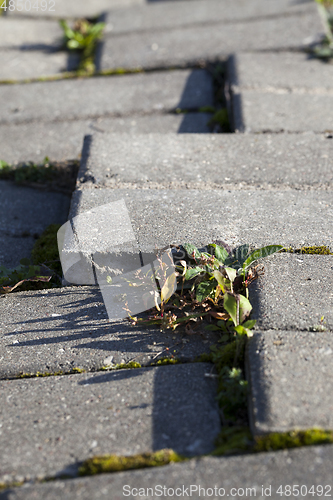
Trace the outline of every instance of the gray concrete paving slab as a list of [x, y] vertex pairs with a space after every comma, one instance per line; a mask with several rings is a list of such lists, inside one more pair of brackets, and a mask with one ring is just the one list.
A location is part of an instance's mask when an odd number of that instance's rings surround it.
[[88, 370], [97, 370], [104, 366], [108, 366], [135, 361], [143, 366], [155, 363], [171, 354], [183, 361], [194, 361], [201, 353], [210, 353], [210, 345], [218, 340], [218, 336], [206, 331], [190, 337], [179, 329], [175, 331], [167, 330], [160, 332], [158, 328], [136, 326], [132, 326], [126, 321], [117, 321], [109, 322], [101, 293], [98, 287], [63, 287], [65, 288], [13, 293], [0, 297], [0, 378], [15, 377], [23, 373], [27, 374], [68, 372], [76, 368]]
[[[162, 249], [172, 244], [181, 244], [189, 241], [199, 247], [206, 245], [215, 239], [222, 239], [232, 246], [247, 243], [255, 247], [271, 244], [298, 247], [304, 245], [327, 245], [332, 248], [331, 228], [332, 222], [331, 191], [270, 190], [198, 189], [148, 189], [138, 188], [135, 184], [129, 188], [105, 188], [101, 189], [89, 188], [78, 189], [73, 194], [70, 213], [70, 218], [83, 215], [74, 221], [79, 243], [74, 239], [67, 238], [62, 253], [63, 258], [70, 260], [80, 255], [78, 263], [66, 272], [66, 280], [76, 284], [95, 284], [95, 278], [90, 262], [90, 255], [94, 255], [94, 261], [100, 266], [108, 265], [111, 258], [115, 269], [124, 272], [123, 261], [133, 266], [126, 271], [131, 271], [138, 267], [139, 249], [145, 266], [155, 260], [155, 248]], [[107, 205], [114, 202], [124, 203], [127, 211], [136, 242], [124, 243], [119, 248], [121, 259], [114, 252], [110, 235], [111, 227], [107, 215]], [[102, 211], [100, 216], [94, 210], [94, 222], [89, 222], [86, 212], [97, 208]]]
[[272, 53], [242, 53], [231, 56], [228, 61], [228, 81], [232, 87], [237, 87], [243, 89], [253, 89], [257, 88], [263, 90], [272, 88], [285, 89], [303, 89], [304, 91], [325, 91], [333, 89], [333, 64], [327, 63], [322, 60], [313, 57], [311, 58], [309, 54], [292, 52]]
[[16, 380], [5, 380], [0, 382], [3, 401], [0, 412], [3, 431], [0, 436], [1, 448], [8, 451], [0, 457], [1, 482], [17, 480], [21, 477], [26, 480], [67, 473], [75, 475], [80, 462], [95, 455], [115, 454], [128, 455], [166, 448], [172, 448], [179, 453], [191, 456], [211, 452], [214, 448], [214, 441], [220, 429], [220, 419], [216, 398], [217, 382], [204, 375], [211, 370], [211, 365], [206, 363], [189, 364], [117, 371], [110, 373], [88, 373], [65, 376]]
[[24, 9], [21, 13], [16, 9], [11, 12], [7, 9], [7, 18], [16, 17], [31, 17], [38, 18], [42, 17], [51, 18], [62, 18], [66, 17], [73, 18], [83, 18], [95, 17], [112, 8], [127, 8], [130, 6], [144, 3], [146, 0], [94, 0], [92, 3], [91, 0], [72, 0], [69, 2], [66, 0], [56, 0], [55, 2], [48, 0], [47, 8], [45, 12], [41, 11], [41, 7], [38, 12], [32, 9], [30, 10]]
[[35, 242], [34, 235], [41, 235], [48, 225], [55, 223], [62, 224], [66, 222], [68, 214], [70, 202], [70, 197], [61, 193], [54, 193], [41, 191], [31, 188], [16, 185], [9, 181], [2, 181], [0, 183], [0, 231], [2, 242], [0, 252], [0, 265], [4, 265], [7, 267], [15, 267], [23, 257], [30, 257], [30, 253]]
[[332, 332], [300, 332], [279, 330], [255, 333], [248, 346], [248, 370], [251, 389], [250, 397], [252, 424], [252, 429], [255, 434], [314, 428], [333, 429], [333, 423], [332, 413], [333, 407], [332, 365], [333, 348], [333, 337]]
[[333, 186], [333, 167], [332, 158], [333, 140], [313, 134], [293, 135], [247, 135], [235, 134], [189, 135], [154, 134], [136, 135], [130, 142], [126, 134], [94, 134], [89, 144], [83, 151], [83, 158], [78, 180], [92, 179], [93, 185], [113, 187], [131, 186], [134, 182], [139, 187], [153, 186], [202, 187], [224, 187], [236, 184], [244, 188], [248, 186], [262, 187], [269, 186], [314, 186]]
[[0, 81], [22, 80], [27, 79], [53, 76], [63, 72], [76, 70], [78, 66], [79, 61], [78, 57], [68, 57], [67, 52], [54, 52], [32, 51], [17, 49], [5, 49], [0, 52]]
[[176, 108], [195, 109], [213, 104], [213, 95], [212, 82], [208, 73], [203, 70], [175, 70], [177, 71], [159, 72], [151, 74], [144, 74], [126, 75], [115, 77], [100, 77], [14, 85], [0, 85], [0, 124], [39, 121], [49, 122], [54, 121], [64, 121], [81, 119], [139, 114], [146, 114], [166, 112]]
[[322, 32], [322, 28], [319, 15], [315, 12], [305, 12], [296, 17], [288, 16], [275, 19], [256, 20], [252, 22], [229, 24], [213, 24], [209, 26], [190, 26], [171, 29], [162, 29], [139, 33], [130, 33], [107, 36], [101, 46], [97, 57], [99, 66], [104, 70], [114, 68], [154, 68], [197, 63], [203, 60], [214, 60], [225, 57], [234, 52], [263, 51], [261, 50], [281, 50], [298, 49], [308, 43], [307, 38]]
[[48, 50], [58, 48], [62, 45], [63, 31], [56, 20], [40, 19], [19, 19], [11, 18], [7, 16], [0, 17], [0, 29], [2, 36], [1, 35], [0, 46], [2, 48], [17, 48], [35, 50]]
[[[272, 453], [227, 457], [207, 457], [183, 463], [171, 464], [165, 467], [111, 474], [107, 474], [64, 481], [57, 481], [7, 490], [0, 497], [4, 500], [35, 500], [41, 498], [69, 500], [99, 500], [104, 498], [121, 499], [128, 494], [130, 498], [139, 493], [141, 487], [141, 499], [166, 498], [164, 487], [175, 495], [197, 499], [202, 498], [218, 498], [229, 495], [238, 498], [254, 496], [262, 500], [268, 496], [275, 500], [283, 498], [284, 492], [288, 490], [287, 485], [298, 485], [305, 498], [314, 484], [314, 492], [329, 493], [333, 478], [332, 471], [333, 445], [315, 446]], [[214, 487], [218, 492], [214, 495]]]
[[247, 242], [253, 245], [280, 243], [284, 245], [321, 244], [333, 245], [330, 230], [332, 218], [331, 193], [324, 191], [317, 192], [311, 191], [234, 191], [209, 190], [209, 195], [206, 191], [177, 189], [173, 190], [111, 189], [85, 189], [74, 192], [72, 202], [71, 217], [97, 206], [124, 198], [131, 217], [133, 228], [137, 233], [143, 246], [155, 243], [163, 248], [166, 244], [183, 242], [190, 240], [199, 246], [217, 238], [225, 238], [230, 244]]
[[89, 120], [80, 120], [65, 122], [48, 123], [46, 127], [42, 122], [23, 124], [0, 125], [0, 134], [3, 139], [0, 145], [0, 159], [12, 163], [27, 161], [41, 162], [47, 155], [51, 160], [58, 161], [77, 158], [81, 153], [83, 141], [83, 137], [87, 134], [102, 132], [113, 132], [134, 134], [156, 132], [164, 134], [169, 133], [208, 133], [209, 129], [207, 125], [211, 115], [204, 113], [170, 114], [156, 114], [147, 116], [133, 115], [129, 117], [100, 118]]
[[308, 93], [298, 92], [294, 92], [290, 93], [286, 90], [278, 90], [269, 91], [243, 90], [233, 94], [233, 121], [235, 130], [241, 132], [255, 133], [266, 132], [290, 132], [294, 133], [311, 131], [312, 132], [321, 133], [333, 130], [332, 122], [333, 96], [333, 92]]
[[257, 0], [250, 2], [241, 0], [236, 3], [232, 0], [195, 0], [191, 2], [179, 0], [175, 2], [160, 2], [139, 4], [126, 9], [114, 9], [107, 13], [104, 34], [115, 34], [127, 32], [154, 30], [162, 28], [172, 28], [193, 25], [201, 25], [218, 23], [222, 24], [237, 21], [251, 20], [276, 15], [296, 15], [302, 12], [311, 12], [316, 14], [314, 5], [310, 3], [293, 3], [288, 0], [277, 2]]
[[253, 285], [253, 304], [254, 308], [253, 315], [257, 320], [257, 325], [259, 329], [296, 330], [311, 330], [320, 324], [320, 319], [324, 316], [325, 325], [328, 329], [333, 330], [333, 256], [327, 255], [279, 254], [268, 258], [262, 261], [266, 272]]

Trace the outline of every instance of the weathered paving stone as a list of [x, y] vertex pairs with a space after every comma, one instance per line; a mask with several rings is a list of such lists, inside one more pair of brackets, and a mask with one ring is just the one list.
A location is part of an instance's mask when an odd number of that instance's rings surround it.
[[208, 73], [203, 70], [157, 72], [152, 74], [145, 74], [127, 75], [115, 77], [102, 77], [46, 82], [39, 82], [17, 85], [0, 85], [0, 124], [29, 122], [42, 120], [46, 122], [76, 120], [81, 119], [139, 114], [148, 114], [166, 112], [177, 108], [194, 109], [213, 104], [212, 82]]
[[319, 133], [333, 131], [332, 120], [333, 115], [332, 111], [333, 107], [333, 93], [312, 93], [294, 92], [290, 93], [287, 91], [273, 89], [269, 91], [244, 90], [233, 94], [233, 122], [235, 131], [256, 133], [265, 132], [305, 132], [309, 131]]
[[0, 81], [20, 80], [44, 77], [49, 77], [63, 72], [76, 70], [79, 62], [78, 57], [68, 57], [67, 52], [53, 52], [35, 51], [16, 49], [3, 49], [0, 53]]
[[120, 8], [124, 7], [127, 8], [132, 5], [142, 4], [146, 0], [94, 0], [92, 3], [91, 0], [72, 0], [69, 2], [66, 0], [55, 0], [53, 5], [53, 1], [49, 0], [47, 6], [47, 10], [44, 12], [33, 10], [33, 9], [20, 12], [16, 9], [11, 12], [7, 9], [7, 18], [11, 18], [12, 16], [23, 17], [33, 17], [37, 18], [42, 14], [45, 16], [52, 18], [62, 18], [66, 17], [81, 18], [92, 18], [100, 15], [107, 10], [114, 8]]
[[[189, 241], [199, 247], [204, 246], [216, 239], [222, 239], [231, 245], [247, 243], [255, 247], [271, 244], [298, 247], [302, 245], [328, 245], [332, 247], [331, 228], [332, 207], [330, 191], [269, 190], [207, 189], [164, 188], [146, 189], [133, 185], [126, 188], [114, 188], [93, 189], [88, 181], [89, 187], [82, 187], [74, 192], [71, 205], [70, 218], [74, 218], [74, 225], [78, 241], [67, 235], [62, 248], [63, 262], [70, 262], [74, 259], [78, 262], [65, 267], [65, 277], [68, 282], [78, 284], [96, 284], [96, 279], [91, 264], [90, 255], [98, 266], [109, 266], [111, 258], [113, 271], [128, 272], [140, 267], [140, 258], [145, 266], [156, 260], [155, 249], [163, 249], [171, 244], [179, 245]], [[120, 235], [118, 226], [111, 227], [109, 216], [110, 211], [121, 206], [127, 218], [119, 222], [123, 228], [129, 226], [133, 232], [130, 237], [122, 231]], [[114, 235], [112, 231], [118, 231], [119, 235], [117, 245], [121, 245], [118, 254], [114, 247]], [[118, 204], [107, 208], [108, 204], [117, 202]], [[102, 276], [98, 270], [97, 281]]]
[[[287, 188], [295, 186], [310, 187], [333, 186], [333, 167], [332, 158], [333, 141], [322, 136], [305, 134], [301, 135], [256, 135], [244, 136], [239, 134], [189, 135], [177, 136], [170, 134], [154, 134], [136, 135], [130, 142], [127, 136], [118, 134], [95, 134], [85, 142], [81, 167], [78, 177], [80, 183], [89, 177], [94, 186], [109, 187], [118, 187], [134, 185], [144, 187], [164, 186], [209, 188], [216, 187], [226, 188], [235, 184], [244, 188], [253, 186], [262, 188], [282, 186]], [[89, 185], [89, 182], [80, 186]]]
[[[228, 494], [237, 498], [254, 497], [262, 499], [268, 496], [274, 500], [283, 498], [286, 485], [298, 485], [305, 498], [314, 484], [314, 492], [330, 493], [330, 488], [333, 481], [332, 467], [333, 453], [333, 445], [327, 445], [252, 455], [217, 458], [207, 457], [183, 463], [171, 464], [165, 467], [125, 472], [118, 474], [107, 474], [64, 481], [54, 481], [38, 485], [28, 485], [22, 488], [13, 488], [2, 493], [3, 500], [34, 500], [38, 498], [48, 498], [48, 500], [77, 500], [96, 500], [102, 498], [122, 499], [125, 495], [138, 495], [141, 487], [141, 499], [165, 497], [164, 492], [186, 498], [187, 495], [194, 499], [227, 497]], [[220, 488], [225, 488], [225, 495], [222, 489], [219, 493]], [[218, 492], [214, 495], [214, 487]]]
[[[227, 190], [209, 189], [209, 198], [206, 190], [182, 189], [138, 189], [134, 187], [125, 189], [94, 189], [84, 188], [73, 193], [70, 217], [74, 217], [87, 211], [109, 203], [124, 200], [135, 236], [144, 258], [144, 264], [148, 264], [155, 254], [155, 246], [161, 249], [171, 244], [190, 242], [200, 247], [206, 245], [215, 239], [222, 239], [232, 245], [247, 243], [256, 247], [271, 244], [281, 244], [285, 246], [316, 245], [328, 245], [332, 247], [331, 225], [332, 217], [332, 197], [330, 191], [305, 191], [291, 190], [287, 191], [273, 190], [264, 191], [256, 190]], [[82, 252], [94, 253], [99, 251], [98, 245], [93, 245], [94, 232], [87, 227], [85, 231], [81, 231], [79, 236]], [[65, 254], [69, 259], [73, 252], [77, 254], [77, 247], [69, 242], [65, 249]], [[123, 250], [128, 257], [134, 258], [138, 253], [135, 246]], [[85, 281], [79, 284], [95, 284], [92, 271], [84, 277]]]
[[70, 202], [70, 197], [61, 193], [55, 193], [45, 192], [30, 188], [16, 185], [8, 181], [0, 181], [0, 233], [1, 237], [0, 260], [0, 264], [10, 268], [19, 265], [20, 258], [30, 258], [30, 253], [35, 242], [35, 238], [41, 235], [48, 225], [55, 223], [63, 224], [67, 219]]
[[115, 34], [140, 30], [144, 31], [152, 29], [171, 28], [193, 25], [203, 25], [207, 23], [229, 23], [235, 21], [251, 20], [275, 15], [296, 14], [303, 12], [314, 12], [313, 4], [294, 4], [287, 0], [276, 2], [257, 0], [249, 2], [242, 0], [236, 3], [231, 0], [197, 0], [193, 2], [184, 1], [147, 3], [135, 5], [130, 8], [113, 10], [107, 14], [104, 34]]
[[229, 58], [228, 63], [228, 79], [230, 86], [242, 89], [256, 89], [263, 90], [271, 88], [292, 90], [303, 89], [304, 92], [309, 91], [322, 91], [333, 90], [333, 64], [326, 63], [319, 59], [312, 57], [305, 53], [287, 52], [281, 53], [258, 53], [254, 54], [250, 53], [237, 54]]
[[230, 58], [228, 68], [228, 76], [232, 91], [233, 125], [236, 131], [245, 132], [302, 132], [306, 131], [323, 132], [332, 129], [332, 122], [331, 103], [333, 96], [332, 78], [333, 74], [333, 65], [324, 63], [316, 59], [310, 59], [306, 54], [288, 53], [264, 53], [260, 54], [239, 54]]
[[251, 403], [252, 429], [255, 434], [314, 428], [333, 429], [333, 387], [332, 380], [333, 336], [332, 332], [300, 332], [279, 330], [260, 332], [256, 333], [250, 341], [248, 349], [248, 370], [251, 389], [250, 399]]
[[205, 113], [165, 114], [155, 114], [147, 116], [133, 115], [129, 117], [99, 118], [92, 120], [79, 120], [64, 122], [48, 123], [46, 127], [43, 122], [37, 122], [26, 124], [0, 125], [0, 135], [2, 139], [0, 146], [0, 159], [12, 163], [27, 161], [41, 162], [47, 155], [51, 160], [59, 161], [67, 159], [75, 159], [81, 154], [83, 138], [86, 134], [102, 132], [113, 132], [134, 134], [156, 132], [164, 134], [169, 133], [209, 133], [207, 124], [212, 115]]
[[1, 404], [1, 420], [3, 432], [0, 436], [1, 448], [8, 451], [0, 457], [1, 482], [65, 474], [75, 475], [80, 462], [94, 455], [116, 454], [127, 455], [166, 448], [172, 448], [179, 453], [190, 456], [211, 452], [214, 448], [214, 441], [220, 429], [220, 420], [216, 397], [217, 383], [204, 375], [211, 370], [211, 365], [204, 363], [190, 364], [126, 370], [109, 373], [90, 373], [42, 378], [0, 381], [1, 393], [5, 404]]
[[333, 256], [327, 255], [280, 254], [267, 258], [263, 262], [266, 273], [253, 283], [253, 298], [252, 302], [254, 307], [253, 317], [257, 319], [257, 327], [261, 329], [292, 330], [312, 330], [320, 325], [320, 320], [324, 316], [327, 329], [333, 330]]
[[57, 21], [44, 19], [14, 19], [7, 17], [0, 17], [0, 29], [1, 33], [0, 48], [17, 48], [35, 50], [42, 50], [59, 48], [62, 44], [63, 32]]
[[256, 20], [252, 22], [229, 24], [215, 24], [200, 26], [190, 26], [171, 29], [164, 29], [153, 30], [141, 33], [129, 33], [106, 37], [97, 56], [102, 69], [121, 68], [154, 68], [197, 63], [203, 60], [214, 60], [225, 57], [234, 52], [261, 51], [264, 46], [266, 50], [279, 50], [298, 49], [308, 43], [305, 39], [310, 37], [323, 30], [315, 5], [313, 5], [313, 11], [300, 14], [296, 17], [288, 16], [274, 19]]
[[15, 377], [23, 373], [27, 374], [68, 372], [76, 368], [88, 370], [97, 370], [104, 366], [108, 366], [135, 361], [145, 366], [171, 355], [183, 361], [194, 361], [201, 353], [210, 353], [210, 345], [218, 340], [218, 336], [205, 332], [189, 337], [177, 329], [176, 333], [169, 330], [161, 331], [151, 328], [133, 327], [126, 321], [109, 322], [100, 290], [96, 287], [65, 287], [60, 289], [19, 292], [0, 296], [0, 378]]

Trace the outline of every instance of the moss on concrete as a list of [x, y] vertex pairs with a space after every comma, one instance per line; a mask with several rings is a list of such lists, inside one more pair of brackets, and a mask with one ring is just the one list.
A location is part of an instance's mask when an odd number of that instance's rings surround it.
[[295, 430], [283, 433], [271, 433], [267, 435], [258, 437], [255, 440], [254, 451], [258, 452], [269, 451], [273, 451], [304, 446], [326, 444], [333, 444], [333, 431], [329, 431], [316, 428], [303, 431]]
[[223, 427], [217, 438], [215, 442], [216, 448], [212, 454], [214, 456], [218, 456], [222, 455], [238, 453], [246, 451], [251, 451], [253, 444], [253, 440], [252, 435], [249, 428], [247, 427], [231, 426], [233, 427]]
[[292, 247], [285, 248], [280, 251], [284, 252], [300, 254], [321, 255], [333, 255], [333, 254], [330, 250], [329, 247], [323, 245], [321, 246], [304, 246], [300, 248], [293, 249]]
[[176, 364], [180, 362], [181, 361], [176, 358], [170, 358], [166, 357], [157, 361], [156, 364], [158, 366], [165, 365]]
[[83, 462], [83, 463], [79, 469], [79, 475], [82, 476], [93, 475], [103, 473], [108, 473], [128, 470], [167, 465], [171, 462], [180, 462], [187, 459], [170, 449], [164, 449], [156, 452], [151, 452], [130, 456], [109, 455], [98, 457], [94, 457]]

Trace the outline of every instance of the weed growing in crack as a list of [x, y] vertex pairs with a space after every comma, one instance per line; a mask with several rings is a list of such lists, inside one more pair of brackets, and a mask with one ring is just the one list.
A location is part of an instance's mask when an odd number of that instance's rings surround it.
[[316, 0], [325, 31], [325, 37], [323, 41], [313, 49], [313, 54], [317, 57], [326, 60], [333, 58], [333, 0]]
[[10, 269], [0, 265], [0, 294], [4, 294], [19, 290], [23, 291], [57, 287], [61, 286], [62, 281], [61, 274], [61, 267], [57, 243], [57, 232], [60, 227], [59, 223], [48, 226], [41, 236], [37, 240], [32, 251], [32, 262], [26, 258], [21, 260], [19, 266]]
[[30, 161], [17, 163], [19, 164], [12, 165], [0, 159], [0, 180], [9, 180], [14, 182], [19, 185], [55, 191], [71, 195], [75, 187], [76, 179], [79, 166], [79, 160], [71, 160], [60, 162], [52, 161], [46, 156], [41, 164]]
[[64, 20], [59, 21], [64, 33], [64, 46], [70, 51], [75, 51], [80, 54], [81, 58], [78, 70], [84, 74], [90, 74], [94, 73], [95, 69], [94, 59], [97, 43], [102, 37], [105, 24], [101, 22], [97, 23], [90, 22], [86, 19], [79, 19], [74, 24], [73, 28], [69, 27], [68, 23]]
[[[244, 377], [244, 356], [247, 337], [251, 336], [255, 321], [249, 319], [252, 308], [248, 295], [249, 284], [258, 277], [260, 270], [251, 267], [258, 259], [268, 256], [283, 249], [282, 245], [272, 245], [250, 252], [249, 245], [243, 245], [232, 251], [225, 243], [216, 241], [201, 251], [192, 244], [185, 244], [177, 250], [183, 256], [175, 262], [176, 272], [168, 276], [167, 270], [161, 266], [165, 270], [157, 277], [161, 287], [161, 304], [150, 310], [147, 319], [135, 317], [127, 310], [132, 325], [159, 325], [161, 330], [170, 329], [175, 330], [183, 325], [186, 333], [190, 335], [198, 332], [199, 328], [220, 333], [220, 338], [217, 345], [212, 346], [210, 360], [215, 364], [218, 380], [218, 400], [221, 411], [221, 418], [225, 426], [232, 425], [244, 426], [247, 421], [247, 382]], [[175, 279], [177, 279], [176, 292], [172, 295]], [[139, 281], [135, 286], [141, 286]]]

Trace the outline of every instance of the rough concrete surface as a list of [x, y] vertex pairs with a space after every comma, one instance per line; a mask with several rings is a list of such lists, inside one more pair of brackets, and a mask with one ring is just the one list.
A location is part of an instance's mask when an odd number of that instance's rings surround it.
[[261, 261], [264, 266], [265, 274], [255, 281], [251, 288], [253, 298], [252, 303], [254, 308], [253, 317], [257, 319], [257, 327], [261, 329], [292, 330], [312, 330], [321, 324], [320, 320], [324, 316], [325, 325], [329, 330], [333, 330], [333, 255], [314, 255], [292, 254], [287, 253], [272, 256]]
[[0, 17], [0, 31], [1, 33], [0, 48], [16, 48], [35, 50], [46, 50], [58, 48], [62, 45], [63, 32], [57, 21], [45, 19], [19, 19], [12, 18], [5, 16]]
[[248, 371], [250, 378], [251, 393], [250, 397], [251, 405], [252, 431], [256, 434], [287, 431], [295, 429], [309, 429], [314, 428], [333, 429], [333, 423], [333, 372], [333, 337], [332, 332], [300, 332], [279, 330], [255, 333], [248, 346]]
[[40, 162], [47, 156], [52, 160], [58, 161], [77, 158], [81, 153], [83, 142], [83, 137], [87, 134], [102, 132], [116, 132], [138, 134], [156, 132], [165, 134], [170, 133], [208, 133], [209, 129], [207, 125], [211, 115], [204, 113], [170, 114], [161, 114], [158, 113], [146, 116], [134, 115], [127, 117], [99, 118], [90, 120], [81, 120], [62, 122], [48, 123], [47, 128], [43, 122], [38, 122], [23, 124], [0, 125], [0, 134], [3, 139], [0, 145], [0, 159], [13, 163], [24, 161], [31, 161]]
[[293, 135], [245, 135], [238, 134], [188, 135], [177, 136], [170, 134], [153, 134], [137, 136], [129, 141], [126, 134], [94, 134], [91, 140], [84, 149], [80, 172], [77, 178], [84, 180], [89, 176], [95, 185], [115, 187], [133, 183], [141, 187], [158, 184], [167, 186], [172, 183], [178, 186], [184, 185], [202, 187], [209, 185], [223, 186], [236, 183], [242, 186], [308, 186], [333, 185], [333, 167], [332, 158], [333, 140], [313, 134]]
[[29, 374], [67, 372], [75, 368], [90, 370], [97, 370], [104, 366], [109, 366], [134, 361], [146, 366], [171, 355], [184, 361], [194, 361], [201, 353], [210, 353], [210, 345], [218, 340], [218, 336], [212, 332], [203, 331], [189, 337], [181, 328], [175, 331], [167, 330], [160, 332], [158, 328], [137, 326], [133, 326], [127, 321], [109, 321], [100, 290], [96, 287], [66, 287], [61, 289], [20, 292], [0, 296], [0, 378], [15, 377], [23, 373]]
[[167, 112], [175, 108], [194, 109], [213, 104], [213, 92], [211, 78], [205, 70], [176, 70], [167, 72], [163, 71], [152, 74], [140, 74], [44, 82], [16, 85], [4, 85], [0, 87], [0, 124], [8, 123], [20, 123], [38, 121], [51, 122], [113, 116]]
[[257, 0], [251, 1], [241, 0], [236, 3], [232, 0], [195, 0], [191, 2], [179, 0], [175, 2], [160, 2], [139, 4], [127, 9], [114, 9], [108, 12], [106, 19], [107, 24], [104, 33], [112, 35], [125, 32], [144, 31], [152, 29], [171, 28], [193, 25], [203, 25], [220, 23], [221, 25], [235, 21], [246, 21], [271, 16], [296, 15], [302, 12], [315, 12], [315, 6], [310, 3], [291, 3], [290, 0], [285, 0], [277, 2]]
[[314, 12], [305, 12], [296, 17], [288, 16], [274, 19], [256, 20], [252, 22], [228, 24], [214, 24], [207, 26], [189, 26], [170, 29], [158, 29], [141, 33], [129, 33], [106, 37], [102, 44], [98, 56], [98, 62], [102, 69], [119, 68], [154, 68], [197, 63], [203, 60], [214, 60], [223, 58], [235, 52], [261, 51], [263, 47], [267, 50], [279, 50], [298, 49], [309, 42], [305, 39], [324, 31], [314, 5]]
[[276, 90], [267, 91], [251, 90], [240, 90], [233, 94], [233, 120], [235, 131], [256, 133], [265, 132], [313, 132], [320, 133], [333, 131], [332, 119], [333, 117], [333, 92], [329, 93], [300, 93]]
[[[205, 190], [163, 189], [115, 189], [86, 189], [78, 190], [73, 194], [70, 217], [73, 217], [94, 207], [124, 199], [131, 218], [132, 226], [143, 251], [156, 245], [160, 248], [173, 243], [178, 244], [190, 241], [199, 246], [207, 244], [213, 239], [222, 239], [232, 245], [247, 243], [257, 246], [264, 244], [277, 244], [299, 246], [303, 244], [321, 244], [332, 245], [331, 226], [332, 216], [331, 193], [324, 191], [317, 192], [313, 191], [265, 191], [209, 190], [209, 195]], [[85, 237], [89, 242], [89, 233]]]
[[0, 180], [0, 231], [2, 242], [0, 252], [0, 265], [4, 265], [7, 267], [15, 267], [23, 257], [30, 257], [30, 253], [35, 241], [34, 237], [39, 237], [48, 225], [56, 223], [62, 224], [66, 222], [68, 214], [70, 201], [70, 197], [61, 193], [53, 193], [16, 185], [9, 181]]
[[[314, 484], [314, 492], [330, 493], [333, 480], [332, 469], [333, 445], [326, 445], [269, 453], [228, 457], [208, 457], [183, 463], [173, 464], [164, 467], [113, 474], [107, 474], [71, 480], [51, 482], [38, 485], [28, 485], [22, 488], [13, 488], [0, 495], [1, 500], [35, 500], [41, 498], [52, 500], [98, 500], [106, 498], [116, 500], [121, 500], [126, 495], [138, 495], [140, 487], [142, 495], [138, 498], [148, 499], [163, 497], [163, 488], [170, 489], [170, 493], [185, 498], [187, 495], [195, 500], [205, 498], [220, 498], [229, 494], [237, 498], [246, 498], [255, 497], [261, 500], [268, 497], [277, 500], [283, 499], [286, 485], [298, 485], [305, 497]], [[217, 495], [214, 496], [214, 487], [217, 487]], [[224, 488], [225, 492], [218, 490]]]
[[0, 54], [0, 80], [4, 81], [28, 79], [58, 75], [63, 72], [76, 70], [78, 66], [78, 58], [68, 56], [67, 52], [47, 52], [40, 50], [31, 51], [15, 49], [3, 49]]
[[309, 54], [296, 52], [268, 53], [249, 53], [237, 54], [229, 58], [228, 63], [228, 80], [231, 85], [240, 87], [244, 89], [257, 88], [265, 90], [265, 88], [302, 89], [323, 91], [328, 89], [333, 90], [333, 65], [316, 58], [310, 56]]
[[80, 462], [92, 456], [110, 454], [128, 455], [166, 448], [172, 448], [179, 453], [191, 456], [211, 452], [214, 448], [214, 441], [220, 429], [220, 420], [216, 398], [217, 382], [204, 376], [212, 367], [208, 364], [194, 364], [166, 366], [152, 368], [125, 370], [109, 373], [82, 374], [54, 377], [0, 381], [3, 402], [0, 407], [1, 422], [5, 431], [0, 434], [1, 448], [7, 450], [0, 458], [1, 482], [63, 474], [75, 475]]
[[[94, 0], [93, 2], [90, 0], [71, 0], [70, 2], [67, 0], [55, 0], [55, 6], [48, 2], [48, 8], [44, 13], [45, 17], [56, 18], [62, 18], [67, 17], [72, 18], [79, 18], [83, 17], [86, 18], [95, 17], [100, 15], [107, 10], [111, 8], [127, 8], [130, 6], [144, 3], [145, 0]], [[21, 13], [16, 9], [11, 12], [7, 11], [7, 19], [13, 16], [22, 17], [32, 17], [39, 18], [42, 12], [36, 12], [36, 10], [25, 10]]]

